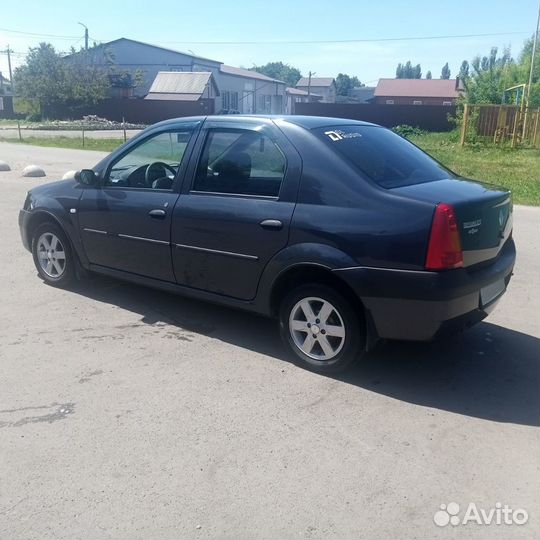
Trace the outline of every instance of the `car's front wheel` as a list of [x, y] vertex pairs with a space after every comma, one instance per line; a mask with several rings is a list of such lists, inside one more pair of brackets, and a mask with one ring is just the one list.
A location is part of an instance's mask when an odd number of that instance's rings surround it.
[[280, 330], [283, 341], [297, 363], [309, 369], [323, 373], [334, 373], [346, 369], [362, 356], [365, 349], [365, 325], [357, 308], [337, 291], [324, 285], [308, 284], [299, 287], [290, 292], [282, 301], [280, 312]]
[[32, 251], [34, 262], [38, 272], [45, 282], [51, 285], [59, 287], [65, 287], [72, 281], [75, 275], [75, 266], [70, 244], [64, 232], [58, 225], [50, 222], [46, 222], [38, 226], [34, 232], [32, 239]]

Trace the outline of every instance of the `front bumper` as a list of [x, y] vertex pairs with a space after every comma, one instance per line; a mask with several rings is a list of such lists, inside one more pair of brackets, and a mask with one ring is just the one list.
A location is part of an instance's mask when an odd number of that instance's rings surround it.
[[19, 213], [19, 217], [18, 220], [21, 237], [23, 245], [28, 251], [31, 251], [30, 239], [28, 233], [28, 225], [31, 215], [29, 211], [21, 209]]
[[441, 334], [453, 330], [466, 328], [486, 317], [496, 304], [502, 295], [492, 299], [486, 304], [482, 304], [480, 290], [501, 280], [508, 286], [515, 261], [515, 247], [512, 239], [509, 239], [501, 250], [497, 258], [488, 265], [438, 272], [401, 270], [364, 267], [358, 267], [334, 270], [334, 272], [348, 283], [361, 300], [372, 320], [378, 336], [382, 338], [421, 341], [431, 340]]

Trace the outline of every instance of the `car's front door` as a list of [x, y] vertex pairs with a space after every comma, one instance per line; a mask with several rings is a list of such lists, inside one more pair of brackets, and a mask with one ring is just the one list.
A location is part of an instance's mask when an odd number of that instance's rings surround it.
[[172, 266], [170, 238], [172, 212], [179, 195], [178, 191], [185, 166], [185, 158], [191, 150], [191, 140], [198, 123], [191, 122], [154, 133], [138, 142], [110, 162], [98, 187], [85, 189], [79, 204], [79, 227], [84, 248], [90, 263], [101, 266], [167, 281], [175, 282]]
[[267, 121], [257, 120], [227, 122], [218, 120], [207, 120], [200, 134], [194, 154], [199, 157], [193, 160], [173, 215], [171, 242], [175, 275], [179, 284], [246, 300], [255, 298], [259, 278], [266, 264], [276, 253], [287, 245], [289, 226], [295, 205], [301, 162], [297, 153], [277, 127]]

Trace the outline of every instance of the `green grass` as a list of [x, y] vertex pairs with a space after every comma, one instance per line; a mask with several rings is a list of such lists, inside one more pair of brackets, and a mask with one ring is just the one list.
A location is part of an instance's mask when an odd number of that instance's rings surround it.
[[410, 140], [456, 173], [463, 176], [484, 181], [502, 186], [512, 191], [514, 204], [539, 205], [540, 189], [540, 162], [538, 149], [514, 149], [481, 144], [461, 146], [455, 133], [430, 133], [423, 135], [411, 137]]
[[[451, 133], [432, 133], [411, 137], [412, 141], [450, 169], [463, 176], [504, 186], [513, 192], [514, 203], [539, 206], [540, 188], [540, 163], [538, 149], [515, 149], [479, 144], [460, 147], [456, 132]], [[96, 150], [110, 152], [123, 143], [121, 139], [102, 139], [86, 138], [84, 148], [82, 144], [82, 138], [59, 137], [29, 137], [23, 139], [22, 144], [27, 144], [50, 147]], [[4, 139], [0, 137], [0, 141], [19, 142], [16, 138]]]
[[6, 142], [32, 145], [46, 147], [54, 147], [74, 149], [80, 149], [110, 152], [125, 142], [121, 139], [110, 139], [85, 137], [84, 147], [82, 137], [68, 137], [62, 136], [52, 137], [23, 137], [22, 142], [17, 138], [2, 138], [0, 133], [0, 141]]

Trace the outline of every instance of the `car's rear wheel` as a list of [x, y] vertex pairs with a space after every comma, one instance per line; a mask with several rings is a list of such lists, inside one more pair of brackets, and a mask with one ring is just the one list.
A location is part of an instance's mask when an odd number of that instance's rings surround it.
[[365, 348], [365, 325], [357, 307], [352, 304], [341, 294], [328, 286], [315, 284], [307, 284], [299, 287], [290, 292], [282, 301], [280, 312], [280, 330], [283, 341], [297, 363], [302, 366], [315, 371], [328, 373], [342, 371], [350, 366], [361, 357]]
[[49, 221], [38, 226], [34, 232], [32, 239], [32, 252], [35, 265], [38, 272], [45, 282], [51, 285], [59, 287], [65, 287], [72, 281], [75, 275], [75, 265], [69, 241], [61, 228], [57, 225]]

